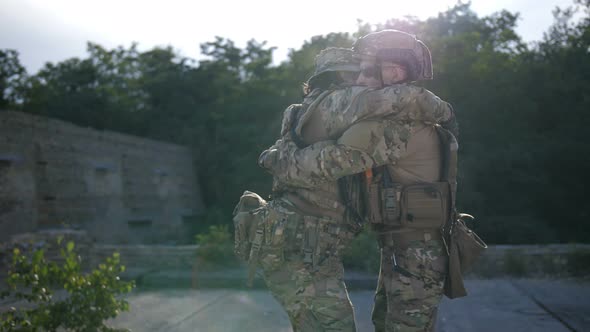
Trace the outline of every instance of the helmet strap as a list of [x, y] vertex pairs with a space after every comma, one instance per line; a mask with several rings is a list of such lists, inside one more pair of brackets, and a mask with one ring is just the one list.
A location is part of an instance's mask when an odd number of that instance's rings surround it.
[[375, 64], [376, 73], [377, 77], [380, 82], [380, 84], [381, 88], [385, 87], [385, 85], [383, 79], [382, 73], [381, 60], [377, 60]]

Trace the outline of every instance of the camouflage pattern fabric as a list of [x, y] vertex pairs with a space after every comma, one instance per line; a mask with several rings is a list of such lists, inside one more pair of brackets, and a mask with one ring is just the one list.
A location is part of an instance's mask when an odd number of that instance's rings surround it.
[[351, 126], [338, 140], [320, 141], [300, 150], [292, 141], [284, 140], [277, 141], [271, 150], [267, 150], [261, 157], [261, 164], [271, 172], [279, 181], [295, 186], [307, 188], [312, 188], [320, 185], [324, 182], [331, 182], [345, 176], [360, 173], [378, 166], [396, 162], [404, 152], [405, 148], [414, 128], [413, 123], [402, 123], [394, 121], [364, 121]]
[[264, 276], [267, 284], [272, 293], [286, 311], [293, 327], [294, 331], [307, 331], [311, 332], [322, 331], [356, 331], [353, 308], [348, 295], [343, 279], [343, 267], [340, 259], [336, 257], [331, 257], [321, 264], [317, 270], [311, 271], [309, 266], [301, 261], [297, 256], [287, 256], [286, 260], [281, 269], [274, 271], [265, 271]]
[[[352, 239], [352, 234], [339, 227], [339, 222], [325, 217], [318, 218], [303, 215], [294, 211], [286, 200], [276, 199], [256, 212], [264, 224], [265, 237], [259, 260], [267, 286], [286, 311], [292, 324], [294, 331], [355, 331], [354, 312], [343, 279], [343, 269], [339, 252], [348, 245]], [[313, 232], [319, 236], [313, 245], [314, 263], [305, 262], [301, 253], [308, 243], [308, 236]]]
[[308, 79], [308, 84], [320, 75], [326, 72], [338, 71], [349, 72], [356, 72], [360, 71], [359, 65], [360, 61], [354, 55], [352, 49], [348, 48], [329, 47], [321, 51], [315, 58], [315, 70], [313, 75]]
[[[448, 257], [441, 239], [427, 237], [423, 240], [404, 241], [404, 234], [398, 234], [392, 239], [390, 233], [388, 242], [381, 250], [381, 265], [379, 279], [372, 316], [376, 332], [383, 331], [408, 332], [433, 331], [436, 320], [437, 307], [442, 297]], [[392, 255], [398, 265], [405, 270], [401, 273], [394, 269]]]
[[448, 121], [453, 117], [452, 107], [428, 90], [421, 87], [404, 84], [398, 84], [379, 89], [374, 89], [358, 86], [354, 86], [325, 93], [325, 97], [319, 96], [305, 111], [299, 121], [295, 132], [301, 134], [302, 128], [315, 113], [319, 114], [319, 121], [326, 130], [323, 140], [338, 138], [351, 125], [360, 121], [371, 119], [380, 119], [385, 118], [398, 121], [420, 121], [427, 124], [433, 124]]

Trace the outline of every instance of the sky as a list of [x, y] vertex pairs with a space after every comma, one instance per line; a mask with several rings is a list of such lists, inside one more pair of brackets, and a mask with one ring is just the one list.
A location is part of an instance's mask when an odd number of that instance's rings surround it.
[[[196, 1], [168, 0], [164, 1], [146, 0], [0, 0], [0, 49], [16, 49], [20, 54], [19, 59], [30, 74], [34, 74], [47, 62], [58, 62], [73, 57], [86, 57], [86, 41], [97, 43], [109, 49], [119, 46], [128, 47], [136, 41], [141, 52], [157, 46], [171, 46], [182, 56], [199, 60], [199, 44], [214, 40], [216, 35], [233, 40], [238, 47], [244, 47], [248, 40], [267, 41], [267, 46], [277, 46], [274, 57], [277, 63], [286, 59], [289, 49], [297, 49], [313, 36], [333, 32], [356, 32], [358, 19], [371, 23], [384, 23], [387, 19], [409, 15], [424, 19], [435, 16], [456, 4], [457, 0], [371, 0], [355, 3], [351, 1], [313, 0], [282, 1], [278, 0], [206, 0]], [[556, 6], [565, 7], [572, 5], [573, 0], [472, 0], [472, 9], [481, 17], [504, 9], [522, 14], [517, 31], [525, 41], [540, 40], [553, 20], [552, 11]]]

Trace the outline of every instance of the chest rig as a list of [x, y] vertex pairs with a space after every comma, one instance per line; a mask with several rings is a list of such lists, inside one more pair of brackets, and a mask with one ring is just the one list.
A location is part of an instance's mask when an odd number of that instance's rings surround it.
[[436, 125], [436, 131], [439, 137], [442, 154], [439, 181], [435, 182], [421, 182], [404, 185], [392, 181], [392, 165], [385, 165], [371, 169], [363, 173], [347, 177], [341, 180], [341, 191], [349, 208], [362, 217], [364, 222], [368, 223], [376, 229], [385, 231], [400, 232], [411, 230], [443, 229], [450, 220], [455, 212], [455, 197], [457, 185], [456, 177], [457, 171], [457, 156], [458, 144], [453, 134], [440, 126]]

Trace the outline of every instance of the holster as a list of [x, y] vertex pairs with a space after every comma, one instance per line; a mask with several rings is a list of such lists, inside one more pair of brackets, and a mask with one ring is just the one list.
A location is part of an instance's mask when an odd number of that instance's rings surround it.
[[444, 294], [450, 299], [462, 297], [467, 295], [463, 280], [463, 275], [474, 263], [487, 247], [485, 243], [477, 234], [467, 227], [464, 221], [459, 218], [454, 221], [446, 241], [449, 254], [448, 273], [444, 287]]

